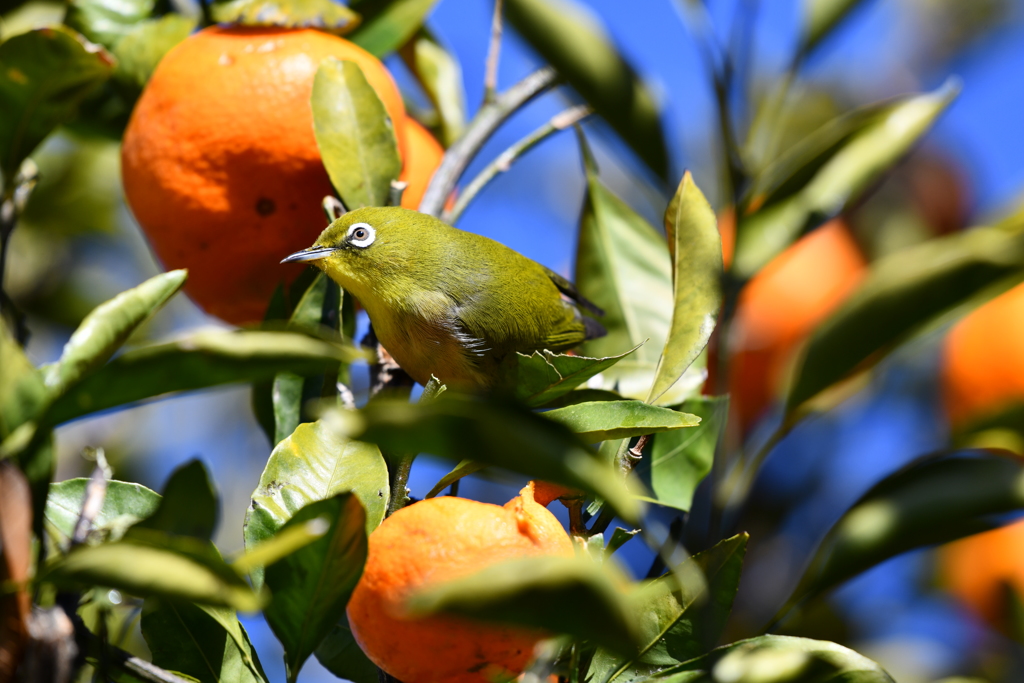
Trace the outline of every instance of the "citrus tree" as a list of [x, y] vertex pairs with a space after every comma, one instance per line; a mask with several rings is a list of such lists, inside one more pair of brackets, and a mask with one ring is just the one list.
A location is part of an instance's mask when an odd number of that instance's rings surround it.
[[[1019, 217], [926, 240], [868, 262], [843, 219], [922, 138], [958, 94], [958, 84], [844, 111], [793, 138], [785, 111], [803, 64], [860, 3], [855, 0], [806, 1], [800, 43], [787, 75], [768, 90], [752, 123], [736, 126], [733, 54], [719, 47], [699, 3], [687, 4], [718, 95], [724, 195], [717, 216], [692, 174], [673, 175], [656, 99], [602, 30], [561, 0], [500, 0], [495, 4], [483, 105], [468, 119], [458, 63], [424, 23], [432, 0], [215, 0], [196, 7], [144, 1], [72, 0], [60, 25], [19, 33], [0, 43], [0, 284], [10, 237], [34, 203], [37, 147], [58, 127], [71, 125], [122, 137], [123, 192], [166, 272], [118, 294], [85, 315], [55, 363], [35, 368], [23, 350], [30, 327], [10, 296], [0, 302], [0, 680], [68, 680], [88, 667], [103, 679], [160, 681], [266, 681], [266, 673], [237, 615], [261, 612], [283, 647], [289, 682], [313, 655], [337, 677], [354, 681], [631, 681], [889, 681], [882, 667], [838, 643], [777, 634], [835, 587], [898, 554], [974, 534], [1022, 504], [1022, 464], [998, 438], [1019, 419], [1015, 386], [984, 402], [970, 384], [984, 366], [984, 335], [964, 327], [950, 338], [950, 410], [957, 422], [950, 450], [927, 454], [872, 487], [835, 524], [786, 590], [760, 597], [777, 609], [764, 623], [726, 627], [743, 571], [752, 488], [773, 447], [808, 418], [836, 408], [878, 363], [918, 336], [1013, 287], [1024, 277], [1024, 238]], [[570, 353], [509, 354], [491, 391], [459, 391], [433, 378], [413, 401], [413, 383], [375, 338], [355, 339], [357, 302], [322, 273], [277, 263], [348, 211], [379, 206], [414, 208], [455, 225], [485, 186], [548, 136], [574, 127], [586, 180], [572, 283], [552, 274], [563, 293], [592, 302], [606, 333]], [[198, 460], [176, 469], [160, 492], [114, 478], [100, 448], [92, 477], [53, 482], [55, 428], [75, 419], [156, 397], [232, 383], [252, 384], [252, 409], [272, 446], [244, 519], [245, 552], [225, 557], [211, 541], [218, 510], [217, 489]], [[641, 181], [664, 193], [664, 223], [656, 227], [607, 188], [580, 121], [603, 119], [642, 166]], [[556, 88], [577, 102], [468, 177], [465, 170], [509, 117]], [[126, 344], [181, 289], [208, 312], [242, 329], [198, 330], [169, 340]], [[460, 479], [489, 469], [512, 471], [532, 481], [504, 507], [456, 497]], [[505, 90], [497, 89], [498, 58], [506, 20], [548, 64]], [[451, 461], [452, 468], [421, 501], [408, 498], [408, 476], [421, 452]], [[431, 109], [410, 112], [381, 59], [397, 52]], [[620, 569], [615, 553], [627, 543], [648, 545], [655, 560], [647, 579], [632, 579]], [[148, 656], [120, 649], [115, 631], [133, 627], [137, 616]], [[370, 360], [369, 395], [352, 394], [354, 362]], [[568, 530], [546, 508], [557, 500], [568, 509]], [[764, 422], [765, 411], [781, 396], [781, 417]]]

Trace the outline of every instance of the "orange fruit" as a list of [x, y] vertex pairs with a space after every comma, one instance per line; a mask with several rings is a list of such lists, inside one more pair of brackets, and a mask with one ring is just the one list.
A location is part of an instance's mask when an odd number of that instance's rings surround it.
[[999, 628], [1007, 622], [1007, 598], [1004, 587], [1010, 584], [1018, 595], [1024, 597], [1024, 520], [1003, 527], [962, 539], [942, 547], [939, 552], [939, 572], [942, 583], [962, 602], [976, 614]]
[[443, 616], [412, 618], [405, 614], [404, 601], [413, 591], [434, 584], [464, 577], [501, 561], [533, 555], [574, 555], [573, 543], [555, 517], [534, 500], [532, 483], [503, 507], [450, 496], [427, 499], [401, 509], [385, 520], [370, 536], [365, 570], [348, 604], [348, 618], [356, 641], [377, 666], [405, 683], [490, 683], [496, 676], [521, 673], [532, 657], [534, 645], [545, 635], [535, 630], [481, 623], [465, 619]]
[[941, 364], [941, 386], [946, 412], [954, 428], [962, 427], [978, 419], [998, 413], [1002, 409], [1024, 400], [1024, 285], [1018, 285], [974, 310], [952, 328], [944, 341]]
[[311, 29], [211, 27], [190, 36], [162, 58], [131, 115], [122, 146], [123, 183], [128, 203], [160, 260], [168, 268], [188, 267], [190, 274], [185, 290], [206, 311], [234, 324], [259, 321], [278, 282], [293, 279], [303, 267], [278, 265], [281, 258], [312, 243], [326, 225], [320, 202], [333, 191], [316, 146], [309, 101], [315, 72], [327, 56], [357, 62], [395, 123], [401, 149], [405, 116], [401, 96], [389, 73], [375, 57], [347, 40]]
[[402, 197], [401, 205], [405, 208], [414, 210], [418, 208], [429, 183], [443, 156], [444, 149], [431, 133], [415, 120], [407, 117], [402, 125], [405, 132], [405, 149], [403, 171], [398, 179], [409, 183]]
[[[749, 428], [775, 399], [799, 346], [817, 326], [849, 296], [859, 283], [866, 270], [866, 261], [842, 219], [835, 219], [803, 237], [774, 259], [751, 279], [740, 296], [734, 322], [731, 344], [730, 391], [732, 408], [743, 428]], [[731, 252], [733, 230], [730, 216], [722, 215], [723, 246]]]

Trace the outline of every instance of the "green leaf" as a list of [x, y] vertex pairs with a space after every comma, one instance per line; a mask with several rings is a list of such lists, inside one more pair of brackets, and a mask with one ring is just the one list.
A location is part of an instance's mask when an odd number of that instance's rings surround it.
[[728, 418], [728, 396], [716, 397], [700, 397], [688, 399], [679, 406], [679, 410], [700, 417], [700, 424], [693, 429], [658, 434], [654, 436], [650, 456], [641, 461], [637, 469], [642, 478], [650, 481], [650, 488], [654, 496], [652, 502], [686, 511], [690, 510], [695, 490], [711, 469], [717, 445]]
[[802, 56], [810, 52], [848, 16], [864, 0], [803, 0], [803, 28], [799, 53]]
[[625, 654], [634, 651], [639, 632], [628, 593], [618, 588], [626, 582], [617, 572], [611, 572], [609, 564], [599, 564], [581, 557], [541, 556], [504, 561], [457, 580], [429, 586], [413, 593], [407, 602], [411, 615], [451, 614], [479, 620], [532, 627], [591, 641]]
[[406, 43], [420, 28], [437, 0], [389, 0], [382, 3], [374, 3], [364, 11], [363, 7], [371, 3], [362, 3], [359, 9], [364, 12], [363, 23], [348, 39], [380, 58], [384, 57], [393, 52]]
[[132, 529], [150, 529], [171, 535], [186, 536], [207, 540], [211, 539], [218, 520], [219, 510], [218, 496], [207, 470], [200, 460], [194, 459], [177, 468], [170, 476], [161, 493], [159, 504], [153, 513], [134, 525]]
[[[639, 533], [640, 529], [631, 530], [627, 530], [621, 527], [616, 527], [603, 551], [605, 558], [609, 557], [626, 543]], [[591, 537], [592, 539], [598, 537]]]
[[718, 648], [704, 656], [664, 670], [653, 676], [639, 680], [652, 683], [713, 683], [726, 680], [732, 683], [830, 683], [837, 681], [845, 683], [893, 683], [892, 678], [876, 663], [851, 650], [834, 643], [786, 636], [765, 635]]
[[353, 637], [347, 617], [337, 623], [316, 649], [315, 654], [321, 665], [337, 677], [357, 683], [378, 683], [378, 669], [363, 652]]
[[228, 0], [220, 2], [213, 2], [210, 7], [214, 22], [261, 26], [279, 26], [299, 28], [314, 28], [341, 35], [351, 32], [359, 23], [361, 17], [346, 6], [332, 0]]
[[605, 119], [659, 178], [666, 179], [668, 174], [668, 161], [659, 108], [652, 94], [632, 68], [621, 56], [600, 25], [578, 5], [561, 0], [507, 0], [505, 7], [507, 19], [527, 42]]
[[322, 62], [315, 76], [311, 100], [316, 140], [331, 182], [349, 209], [367, 206], [384, 206], [387, 202], [391, 181], [399, 176], [402, 166], [397, 147], [394, 126], [377, 95], [356, 63], [329, 58]]
[[466, 114], [465, 95], [461, 68], [456, 56], [444, 48], [430, 31], [423, 28], [401, 49], [401, 56], [436, 109], [439, 118], [441, 138], [444, 147], [450, 147], [462, 134], [466, 124]]
[[353, 438], [378, 443], [386, 452], [403, 453], [425, 452], [457, 461], [474, 460], [588, 492], [604, 499], [627, 521], [635, 523], [639, 514], [639, 506], [612, 467], [601, 461], [568, 428], [516, 404], [497, 398], [485, 398], [447, 392], [436, 400], [414, 404], [392, 400], [373, 401], [360, 411], [334, 413], [347, 422], [345, 428]]
[[108, 361], [138, 327], [180, 290], [187, 278], [187, 270], [176, 270], [153, 277], [135, 288], [125, 291], [95, 308], [82, 322], [65, 345], [59, 360], [48, 367], [45, 376], [45, 385], [52, 396], [59, 396], [91, 372]]
[[665, 224], [673, 267], [672, 274], [674, 308], [670, 327], [647, 401], [655, 401], [669, 390], [703, 351], [714, 329], [722, 302], [721, 282], [723, 270], [721, 241], [714, 212], [687, 171], [666, 211]]
[[144, 20], [152, 16], [156, 5], [156, 0], [70, 0], [64, 22], [69, 27], [79, 32], [89, 40], [111, 48], [132, 31], [134, 27]]
[[314, 502], [302, 508], [282, 528], [282, 532], [315, 519], [323, 519], [331, 528], [324, 536], [265, 569], [265, 579], [274, 599], [264, 611], [269, 625], [284, 647], [288, 680], [294, 683], [303, 664], [333, 627], [344, 618], [347, 602], [362, 573], [367, 553], [366, 514], [358, 498], [349, 492], [328, 499]]
[[602, 323], [608, 332], [605, 337], [589, 341], [580, 347], [581, 352], [596, 358], [614, 356], [642, 344], [631, 356], [603, 372], [604, 388], [615, 390], [629, 398], [646, 399], [652, 385], [662, 350], [668, 337], [673, 309], [672, 265], [665, 239], [637, 213], [606, 189], [599, 179], [589, 148], [581, 134], [580, 139], [587, 176], [587, 192], [581, 220], [577, 251], [575, 281], [580, 293], [605, 311]]
[[200, 331], [175, 341], [143, 346], [124, 353], [83, 380], [54, 403], [44, 418], [47, 424], [56, 424], [88, 414], [167, 393], [194, 390], [235, 382], [250, 382], [268, 378], [283, 370], [301, 374], [313, 374], [337, 367], [339, 363], [363, 357], [355, 348], [321, 341], [298, 333], [259, 331]]
[[203, 683], [263, 683], [267, 680], [247, 634], [232, 610], [177, 601], [147, 599], [143, 606], [141, 618], [141, 631], [152, 654], [152, 663], [164, 669], [180, 673]]
[[485, 464], [480, 463], [470, 460], [464, 460], [460, 462], [433, 487], [424, 497], [427, 498], [433, 498], [457, 481], [463, 478], [486, 468]]
[[749, 278], [793, 242], [801, 233], [837, 215], [852, 203], [886, 171], [899, 161], [930, 128], [957, 95], [960, 87], [951, 81], [935, 92], [906, 99], [892, 106], [885, 114], [848, 139], [841, 149], [822, 165], [802, 189], [788, 198], [745, 218], [737, 235], [736, 252], [733, 269], [740, 277]]
[[644, 630], [640, 652], [626, 661], [602, 650], [596, 653], [590, 673], [599, 681], [628, 681], [704, 654], [713, 648], [723, 633], [739, 583], [748, 535], [744, 533], [725, 540], [687, 560], [686, 565], [700, 571], [705, 579], [695, 592], [681, 587], [674, 574], [669, 574], [651, 583], [647, 593], [648, 598], [639, 608], [646, 618], [642, 621]]
[[824, 322], [815, 329], [801, 359], [787, 401], [787, 411], [791, 414], [821, 391], [854, 372], [871, 366], [893, 349], [941, 315], [966, 302], [977, 304], [1024, 279], [1024, 233], [1009, 233], [995, 228], [978, 228], [933, 240], [897, 252], [874, 262], [860, 287]]
[[38, 373], [17, 342], [12, 336], [6, 322], [0, 321], [0, 367], [4, 368], [0, 375], [0, 439], [5, 439], [17, 428], [35, 418], [47, 399], [46, 389]]
[[654, 406], [635, 400], [603, 401], [583, 403], [544, 412], [545, 417], [567, 426], [585, 442], [592, 443], [670, 431], [700, 425], [700, 418], [694, 415]]
[[190, 537], [172, 537], [156, 531], [135, 529], [129, 537], [103, 544], [78, 546], [46, 567], [39, 577], [40, 581], [53, 583], [60, 587], [72, 589], [95, 585], [108, 586], [139, 597], [159, 597], [182, 600], [252, 612], [261, 608], [262, 602], [240, 575], [225, 563], [211, 543]]
[[148, 81], [159, 62], [168, 51], [189, 36], [197, 25], [197, 19], [171, 13], [159, 18], [147, 19], [136, 24], [111, 48], [118, 62], [114, 74], [115, 79], [130, 86], [135, 91], [139, 93]]
[[13, 179], [22, 162], [53, 129], [75, 118], [80, 103], [110, 76], [114, 66], [112, 58], [98, 46], [86, 43], [76, 34], [68, 29], [58, 27], [34, 30], [13, 37], [0, 44], [0, 64], [4, 65], [0, 77], [0, 171], [7, 183]]
[[920, 547], [947, 542], [995, 527], [990, 516], [1021, 509], [1024, 505], [1024, 492], [1020, 485], [1024, 471], [1024, 464], [1010, 452], [983, 451], [939, 454], [919, 459], [876, 484], [851, 507], [826, 535], [788, 604], [795, 606], [894, 556]]
[[[140, 484], [116, 481], [107, 481], [106, 493], [99, 511], [93, 521], [93, 529], [111, 540], [119, 539], [130, 526], [154, 513], [160, 504], [160, 495]], [[70, 541], [82, 509], [89, 478], [78, 478], [50, 484], [45, 511], [45, 519], [55, 539], [63, 545]]]
[[607, 370], [624, 358], [637, 350], [639, 346], [616, 356], [601, 358], [592, 358], [584, 356], [557, 354], [548, 350], [536, 351], [531, 355], [517, 353], [514, 358], [514, 366], [506, 371], [508, 375], [503, 379], [503, 384], [515, 387], [514, 395], [528, 406], [537, 407], [546, 405], [570, 392], [596, 375]]

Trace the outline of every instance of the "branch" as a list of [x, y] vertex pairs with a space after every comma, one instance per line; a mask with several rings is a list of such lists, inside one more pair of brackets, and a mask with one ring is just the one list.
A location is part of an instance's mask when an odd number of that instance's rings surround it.
[[82, 507], [71, 540], [71, 547], [82, 544], [86, 539], [94, 521], [103, 504], [107, 489], [107, 482], [111, 475], [111, 471], [102, 448], [86, 449], [85, 455], [94, 457], [96, 464], [86, 488]]
[[497, 75], [503, 29], [503, 0], [495, 0], [494, 12], [492, 20], [491, 35], [485, 70], [484, 95], [484, 105], [493, 103], [497, 97]]
[[[632, 448], [621, 447], [615, 459], [616, 466], [622, 474], [623, 478], [626, 478], [642, 458], [643, 451], [651, 435], [641, 435]], [[598, 518], [586, 534], [589, 537], [604, 533], [615, 515], [609, 506], [605, 503]]]
[[528, 102], [554, 85], [558, 74], [550, 67], [545, 67], [534, 72], [498, 96], [495, 101], [482, 107], [467, 128], [463, 136], [448, 150], [434, 174], [420, 205], [420, 212], [439, 217], [445, 203], [465, 169], [496, 129], [513, 113]]
[[584, 105], [568, 109], [556, 115], [547, 123], [514, 144], [496, 158], [468, 184], [466, 188], [459, 196], [451, 211], [442, 213], [441, 218], [446, 223], [453, 224], [459, 219], [468, 205], [485, 186], [499, 174], [508, 171], [512, 164], [528, 151], [550, 136], [575, 124], [591, 114], [593, 110], [588, 106]]

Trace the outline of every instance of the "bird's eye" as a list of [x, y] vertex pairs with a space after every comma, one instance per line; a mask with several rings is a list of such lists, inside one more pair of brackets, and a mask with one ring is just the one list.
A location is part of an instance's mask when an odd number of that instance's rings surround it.
[[366, 223], [357, 223], [350, 226], [348, 233], [348, 239], [349, 243], [356, 247], [365, 248], [371, 245], [375, 239], [375, 229]]

